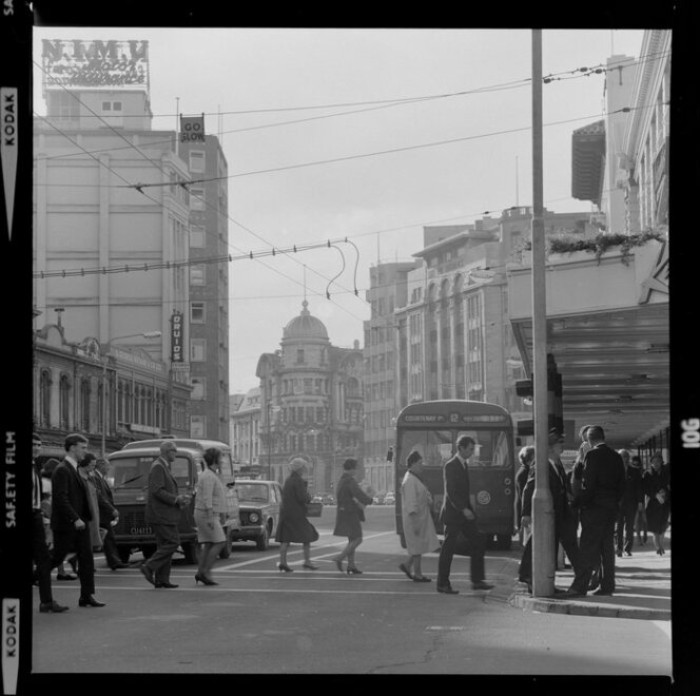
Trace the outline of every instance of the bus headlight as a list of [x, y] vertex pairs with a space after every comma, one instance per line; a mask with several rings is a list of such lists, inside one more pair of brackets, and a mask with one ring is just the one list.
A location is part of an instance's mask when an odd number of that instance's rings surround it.
[[249, 515], [249, 521], [254, 524], [259, 522], [260, 520], [260, 515], [256, 512], [251, 512]]

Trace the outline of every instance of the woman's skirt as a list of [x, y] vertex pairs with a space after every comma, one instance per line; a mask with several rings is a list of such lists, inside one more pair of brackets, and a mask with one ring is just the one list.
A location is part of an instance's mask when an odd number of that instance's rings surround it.
[[226, 541], [226, 535], [220, 522], [220, 517], [217, 513], [211, 518], [203, 511], [195, 509], [194, 514], [195, 523], [197, 527], [197, 538], [199, 543], [218, 543]]

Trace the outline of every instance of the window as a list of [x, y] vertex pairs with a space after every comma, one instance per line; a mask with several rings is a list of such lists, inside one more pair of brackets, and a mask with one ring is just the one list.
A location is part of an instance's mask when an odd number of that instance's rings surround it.
[[190, 438], [205, 438], [206, 436], [205, 417], [200, 415], [192, 415], [190, 418]]
[[42, 425], [47, 426], [51, 425], [50, 412], [51, 380], [49, 370], [42, 370], [40, 378], [39, 405], [39, 411]]
[[86, 432], [90, 432], [90, 398], [91, 396], [90, 383], [88, 379], [83, 379], [81, 383], [81, 427]]
[[191, 400], [204, 400], [206, 397], [206, 385], [203, 379], [193, 377], [191, 380], [191, 384], [193, 388], [191, 395]]
[[122, 101], [102, 101], [102, 112], [122, 112]]
[[206, 281], [205, 267], [194, 267], [190, 267], [190, 284], [196, 286], [201, 286], [205, 285]]
[[64, 429], [68, 429], [70, 425], [69, 419], [70, 413], [70, 395], [71, 387], [69, 379], [66, 375], [62, 375], [59, 384], [59, 396], [60, 418], [60, 427]]
[[205, 228], [202, 226], [193, 225], [190, 229], [190, 247], [198, 248], [202, 248], [206, 246], [205, 235]]
[[190, 308], [191, 310], [190, 319], [191, 323], [205, 323], [206, 310], [204, 302], [191, 302]]
[[195, 150], [189, 152], [189, 166], [190, 172], [205, 172], [205, 151], [193, 151]]
[[201, 362], [205, 361], [206, 357], [206, 339], [190, 339], [190, 362]]
[[205, 193], [204, 189], [198, 188], [190, 188], [190, 210], [195, 211], [204, 211], [206, 206], [205, 199]]
[[304, 349], [297, 349], [297, 361], [296, 359], [297, 364], [302, 364], [305, 362], [304, 353]]

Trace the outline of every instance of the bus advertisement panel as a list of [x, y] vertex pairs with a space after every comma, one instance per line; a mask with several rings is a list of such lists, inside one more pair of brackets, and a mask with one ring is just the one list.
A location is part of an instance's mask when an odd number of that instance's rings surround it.
[[466, 434], [476, 442], [475, 451], [468, 463], [473, 504], [481, 531], [496, 542], [498, 548], [509, 549], [515, 528], [515, 459], [512, 421], [508, 411], [497, 405], [472, 401], [453, 400], [424, 402], [409, 405], [402, 410], [397, 419], [394, 464], [396, 499], [396, 529], [405, 547], [401, 518], [401, 502], [399, 493], [406, 470], [406, 460], [413, 450], [420, 451], [424, 461], [423, 479], [433, 498], [433, 515], [438, 533], [443, 533], [442, 523], [438, 520], [444, 497], [443, 466], [457, 451], [456, 440]]

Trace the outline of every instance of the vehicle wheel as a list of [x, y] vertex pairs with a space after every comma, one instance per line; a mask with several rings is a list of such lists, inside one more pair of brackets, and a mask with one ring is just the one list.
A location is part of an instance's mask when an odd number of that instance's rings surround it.
[[219, 558], [223, 559], [227, 559], [230, 557], [232, 550], [232, 543], [230, 538], [227, 534], [226, 540], [219, 554]]
[[185, 558], [185, 562], [190, 565], [194, 564], [198, 564], [198, 545], [196, 541], [191, 542], [184, 543], [180, 546], [182, 546], [182, 550]]
[[256, 540], [256, 545], [258, 550], [264, 551], [268, 549], [269, 545], [270, 535], [270, 531], [268, 526], [266, 526], [263, 531], [263, 532]]
[[139, 547], [144, 559], [148, 559], [155, 552], [156, 546], [152, 544], [144, 544]]
[[131, 553], [131, 548], [126, 546], [119, 546], [117, 548], [120, 559], [123, 563], [128, 563]]
[[495, 548], [501, 550], [510, 550], [512, 542], [512, 536], [505, 534], [497, 534], [496, 539]]

